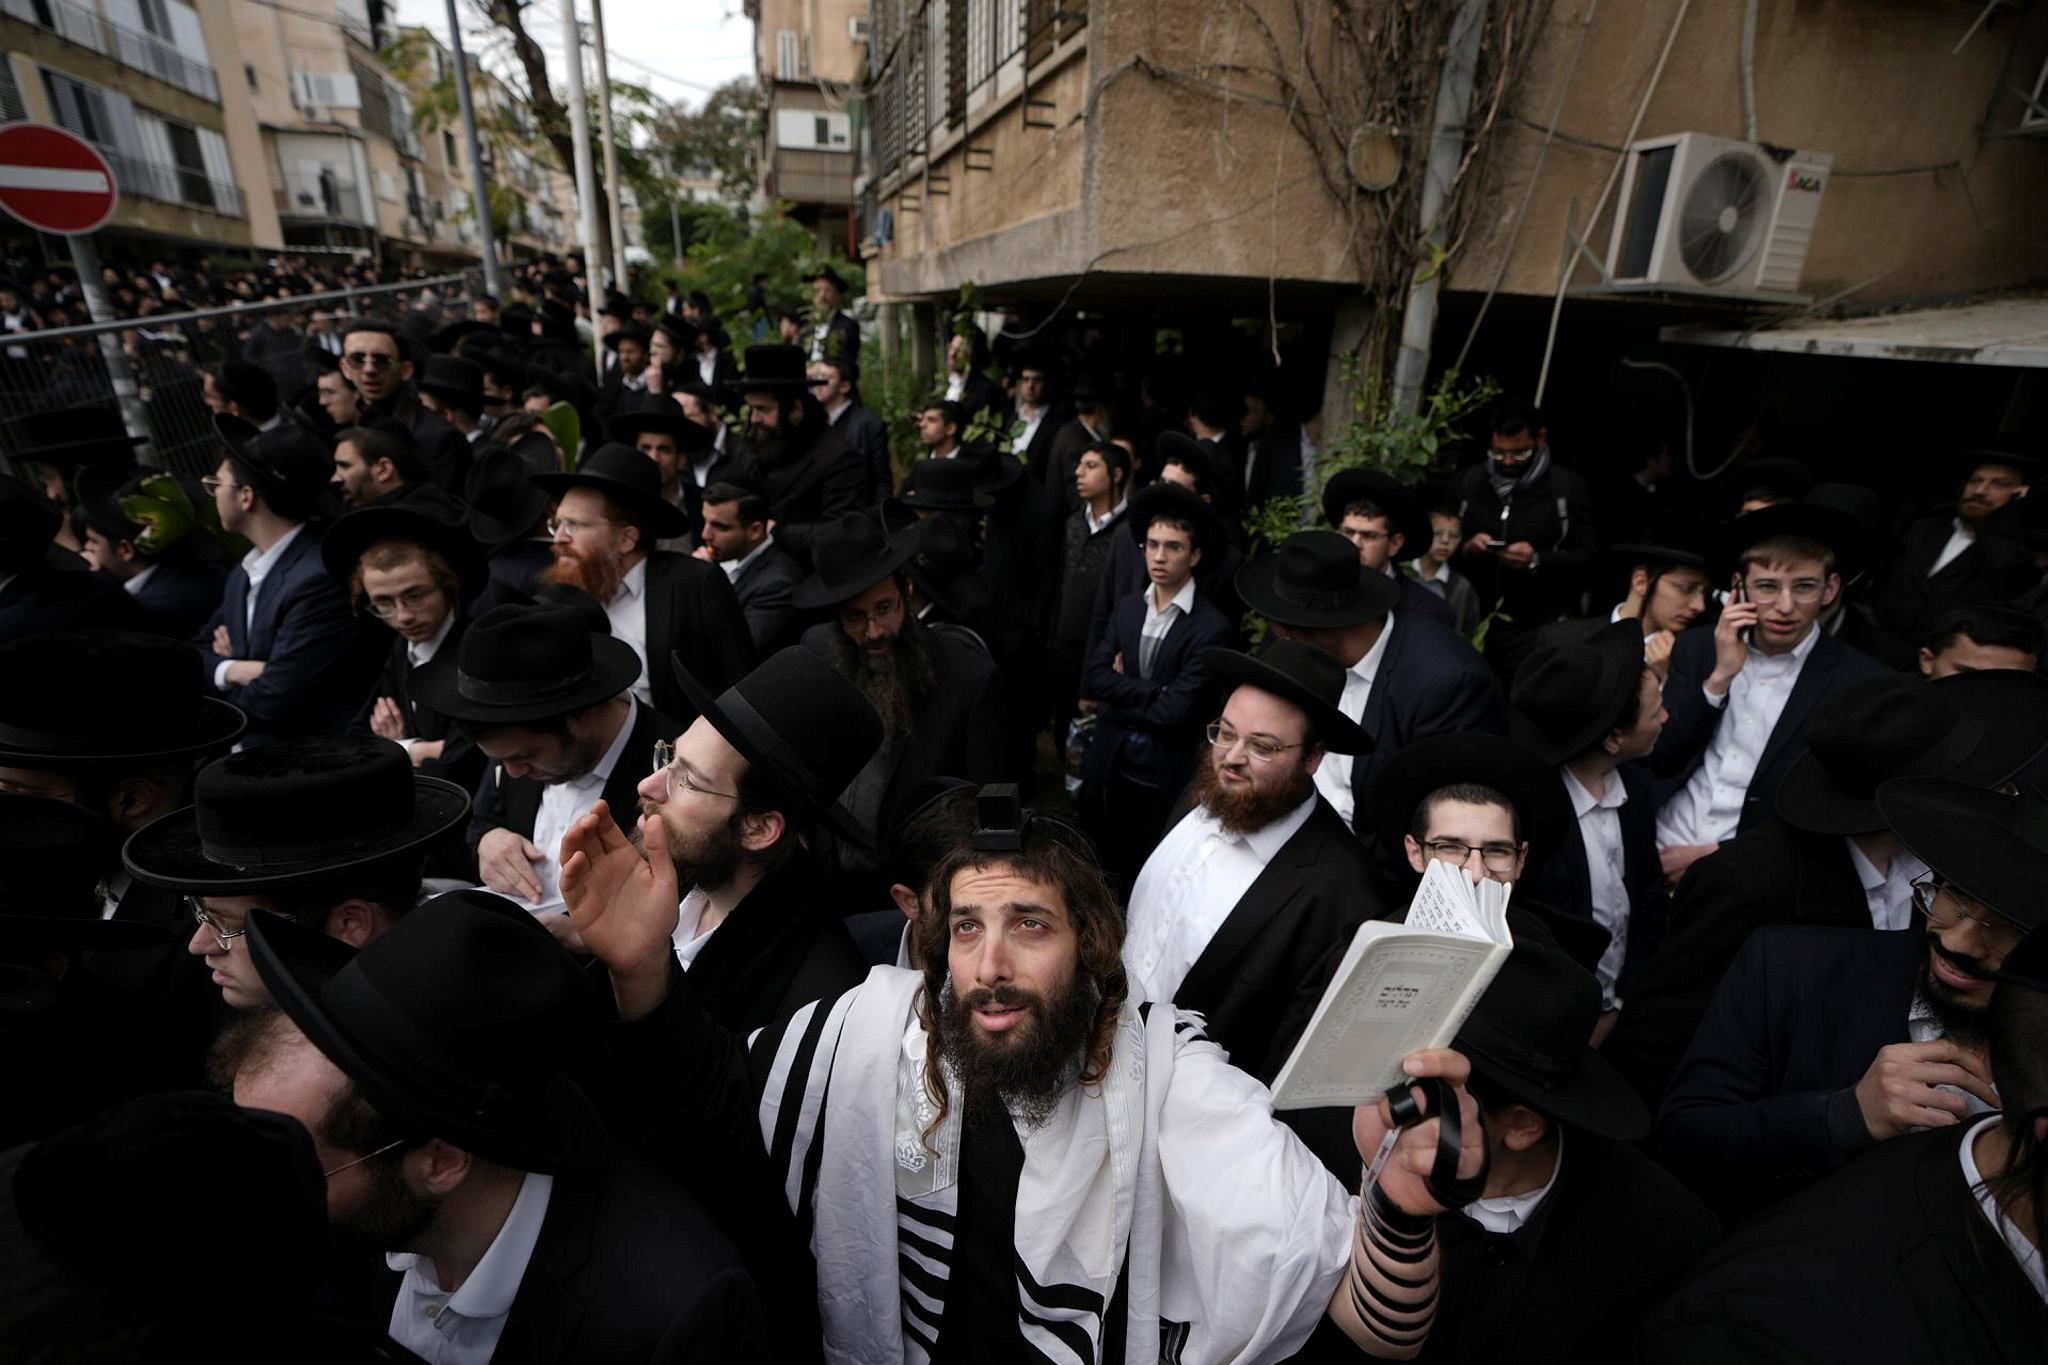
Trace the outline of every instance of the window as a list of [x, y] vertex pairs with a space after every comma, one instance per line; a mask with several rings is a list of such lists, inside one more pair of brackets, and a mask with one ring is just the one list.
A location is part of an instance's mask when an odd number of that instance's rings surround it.
[[52, 109], [59, 125], [89, 142], [106, 145], [112, 142], [112, 128], [106, 112], [103, 91], [46, 69], [43, 74]]
[[800, 52], [798, 36], [795, 31], [784, 29], [777, 32], [777, 55], [776, 80], [793, 82], [802, 79], [800, 68]]
[[0, 121], [12, 122], [25, 120], [27, 116], [24, 103], [16, 84], [11, 62], [0, 54]]
[[245, 79], [249, 90], [254, 91], [258, 90], [258, 79], [255, 69], [252, 64], [244, 63], [244, 69]]
[[459, 168], [459, 162], [456, 140], [452, 130], [443, 129], [442, 136], [444, 164], [452, 171]]
[[830, 145], [829, 119], [822, 114], [814, 117], [814, 144], [821, 147]]

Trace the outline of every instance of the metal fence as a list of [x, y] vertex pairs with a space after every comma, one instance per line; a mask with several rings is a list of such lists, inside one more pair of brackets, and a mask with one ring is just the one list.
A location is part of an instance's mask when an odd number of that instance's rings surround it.
[[[320, 345], [309, 328], [317, 314], [334, 319], [335, 331], [351, 317], [374, 314], [396, 320], [408, 333], [422, 338], [440, 325], [468, 317], [470, 297], [481, 290], [481, 281], [458, 273], [432, 279], [120, 321], [0, 336], [0, 423], [32, 414], [88, 405], [116, 406], [116, 394], [102, 349], [101, 335], [114, 336], [136, 380], [150, 443], [138, 453], [143, 462], [194, 475], [211, 474], [221, 453], [204, 395], [203, 369], [231, 359], [259, 365], [276, 381], [281, 402], [288, 402], [314, 383], [320, 365], [312, 350]], [[0, 447], [12, 473], [14, 451]]]

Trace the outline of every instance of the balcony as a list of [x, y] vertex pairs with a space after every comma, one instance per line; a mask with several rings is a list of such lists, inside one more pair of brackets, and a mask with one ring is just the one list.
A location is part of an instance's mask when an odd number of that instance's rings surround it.
[[208, 64], [184, 55], [172, 44], [152, 34], [115, 23], [93, 8], [70, 0], [6, 0], [5, 13], [46, 27], [66, 40], [113, 59], [124, 65], [217, 105], [220, 91], [213, 71]]
[[233, 182], [210, 179], [202, 169], [167, 164], [123, 154], [106, 145], [95, 144], [114, 172], [117, 185], [122, 192], [166, 203], [201, 209], [232, 218], [246, 217], [241, 192]]
[[287, 176], [287, 184], [274, 190], [274, 204], [281, 217], [317, 219], [353, 224], [366, 224], [362, 198], [355, 184], [328, 177], [319, 179], [301, 176]]
[[772, 197], [798, 204], [848, 205], [853, 201], [855, 159], [853, 153], [779, 148], [774, 150], [766, 188]]

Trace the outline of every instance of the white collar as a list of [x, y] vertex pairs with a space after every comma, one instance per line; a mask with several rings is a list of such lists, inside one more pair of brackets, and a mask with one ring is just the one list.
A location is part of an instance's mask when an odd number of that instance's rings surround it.
[[624, 574], [611, 602], [605, 605], [612, 606], [641, 597], [646, 579], [647, 558], [643, 558]]
[[1576, 817], [1581, 819], [1595, 808], [1617, 809], [1628, 801], [1626, 788], [1618, 772], [1611, 772], [1599, 798], [1592, 795], [1568, 765], [1560, 765], [1559, 770], [1563, 777]]
[[146, 583], [155, 573], [160, 565], [151, 562], [123, 582], [124, 589], [132, 596], [139, 596]]
[[1488, 1231], [1500, 1234], [1512, 1234], [1525, 1225], [1535, 1214], [1553, 1188], [1562, 1165], [1564, 1138], [1563, 1128], [1557, 1128], [1559, 1142], [1550, 1176], [1540, 1188], [1525, 1193], [1475, 1201], [1462, 1210], [1465, 1215]]
[[771, 532], [760, 544], [737, 561], [722, 561], [720, 567], [724, 569], [729, 580], [734, 580], [753, 562], [773, 545], [774, 538]]
[[1385, 618], [1379, 635], [1373, 646], [1348, 670], [1370, 686], [1374, 683], [1395, 625], [1395, 614], [1390, 611]]
[[826, 409], [829, 425], [836, 425], [841, 416], [853, 406], [852, 399], [848, 397], [842, 399], [837, 406]]
[[1211, 825], [1221, 838], [1241, 838], [1261, 865], [1268, 864], [1307, 821], [1320, 797], [1313, 791], [1309, 798], [1282, 816], [1257, 829], [1239, 834], [1223, 833], [1219, 820], [1205, 807], [1198, 808], [1196, 816]]
[[[553, 1176], [528, 1171], [524, 1177], [519, 1194], [491, 1244], [461, 1287], [448, 1297], [447, 1310], [466, 1320], [477, 1321], [504, 1317], [509, 1313], [529, 1264], [544, 1223], [552, 1190]], [[387, 1266], [417, 1280], [417, 1291], [441, 1294], [430, 1260], [409, 1252], [387, 1253]]]
[[1411, 569], [1419, 581], [1449, 583], [1452, 571], [1447, 561], [1438, 565], [1434, 572], [1425, 574], [1421, 568], [1425, 557], [1419, 556], [1410, 563]]
[[1112, 507], [1106, 515], [1098, 520], [1089, 505], [1084, 503], [1081, 509], [1088, 530], [1091, 536], [1099, 533], [1116, 522], [1129, 506], [1127, 496]]
[[632, 732], [637, 716], [637, 699], [628, 691], [623, 694], [628, 702], [628, 710], [613, 741], [597, 763], [589, 772], [577, 778], [569, 779], [567, 785], [599, 790], [608, 782]]
[[1788, 654], [1766, 655], [1752, 643], [1746, 646], [1751, 661], [1766, 664], [1777, 663], [1781, 665], [1788, 663], [1795, 666], [1801, 666], [1811, 653], [1822, 633], [1817, 620], [1807, 631], [1802, 639]]
[[417, 668], [429, 662], [449, 636], [456, 619], [456, 612], [451, 610], [435, 633], [425, 641], [407, 644], [408, 663]]
[[2004, 1241], [2022, 1273], [2044, 1301], [2048, 1301], [2048, 1273], [2044, 1273], [2043, 1251], [2031, 1243], [2024, 1232], [2009, 1218], [1986, 1186], [1984, 1176], [1975, 1159], [1974, 1149], [1977, 1137], [2002, 1119], [1998, 1114], [1992, 1114], [1976, 1122], [1963, 1136], [1959, 1148], [1961, 1174], [1967, 1188], [1977, 1203], [1982, 1214]]
[[248, 576], [253, 580], [260, 580], [265, 577], [288, 546], [293, 542], [303, 529], [305, 523], [297, 523], [266, 550], [251, 549], [245, 555], [242, 564]]
[[[1167, 608], [1178, 608], [1183, 615], [1191, 614], [1195, 599], [1196, 585], [1194, 576], [1191, 572], [1181, 587], [1167, 604]], [[1147, 590], [1147, 602], [1148, 612], [1155, 617], [1164, 613], [1156, 606], [1156, 585]]]

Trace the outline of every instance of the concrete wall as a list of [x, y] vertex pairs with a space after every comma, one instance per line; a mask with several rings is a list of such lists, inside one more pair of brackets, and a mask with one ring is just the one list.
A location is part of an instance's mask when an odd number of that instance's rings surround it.
[[844, 84], [858, 81], [866, 58], [866, 46], [851, 41], [849, 19], [868, 15], [868, 0], [759, 0], [750, 7], [756, 17], [755, 60], [756, 78], [764, 85], [777, 78], [777, 35], [781, 30], [798, 34], [800, 61], [808, 62], [799, 78], [815, 78]]
[[216, 55], [215, 76], [221, 95], [222, 129], [237, 184], [242, 191], [253, 245], [270, 251], [282, 248], [284, 241], [272, 188], [271, 160], [265, 148], [249, 80], [246, 75], [239, 29], [252, 6], [234, 4], [232, 0], [194, 0], [207, 46]]

